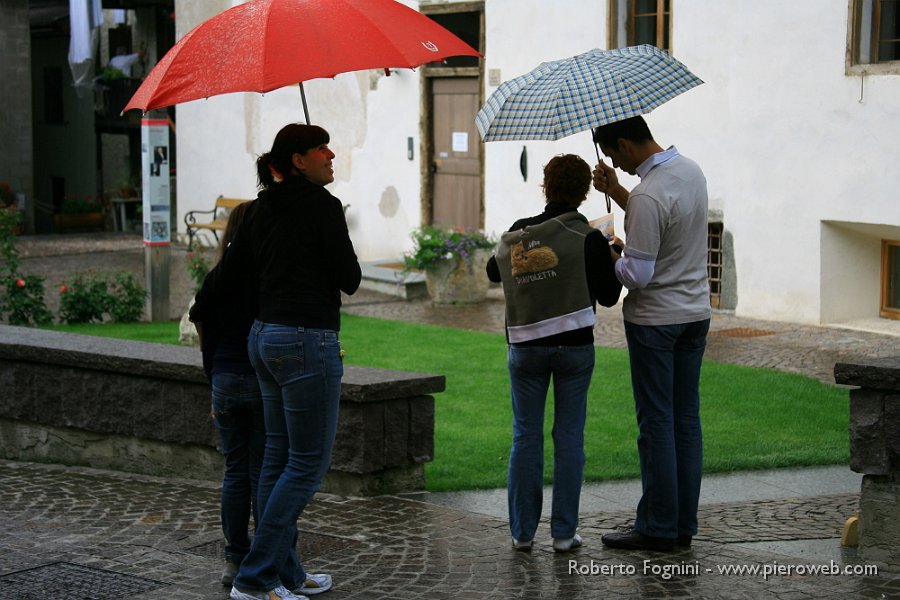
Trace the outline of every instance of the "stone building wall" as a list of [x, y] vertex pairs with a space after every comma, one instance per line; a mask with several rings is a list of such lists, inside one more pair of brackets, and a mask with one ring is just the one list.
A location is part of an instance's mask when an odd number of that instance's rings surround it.
[[3, 0], [0, 4], [0, 81], [0, 139], [0, 181], [7, 181], [16, 192], [24, 194], [26, 201], [26, 226], [30, 229], [32, 223], [33, 193], [32, 85], [31, 78], [29, 10], [27, 0]]

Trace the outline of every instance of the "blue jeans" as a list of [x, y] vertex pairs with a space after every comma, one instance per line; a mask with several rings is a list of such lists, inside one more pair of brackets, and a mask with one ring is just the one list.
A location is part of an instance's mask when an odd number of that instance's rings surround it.
[[319, 487], [329, 467], [337, 425], [343, 368], [337, 331], [303, 328], [257, 322], [251, 328], [248, 343], [250, 359], [256, 369], [263, 397], [266, 432], [265, 454], [259, 484], [260, 520], [255, 533], [250, 553], [246, 556], [234, 581], [235, 586], [244, 591], [268, 591], [281, 584], [290, 589], [304, 583], [306, 575], [296, 555], [297, 520]]
[[212, 411], [214, 423], [219, 433], [221, 449], [225, 457], [225, 471], [221, 493], [221, 517], [223, 532], [226, 540], [225, 558], [239, 565], [250, 550], [251, 545], [248, 528], [252, 509], [254, 523], [258, 523], [256, 495], [265, 441], [262, 398], [256, 376], [252, 374], [214, 373], [212, 377]]
[[689, 323], [659, 326], [645, 326], [624, 322], [629, 352], [632, 383], [639, 434], [637, 439], [642, 479], [642, 496], [637, 508], [634, 530], [649, 536], [673, 539], [680, 535], [694, 535], [697, 531], [697, 513], [702, 473], [702, 440], [699, 387], [701, 368], [710, 319]]
[[584, 463], [584, 432], [587, 394], [594, 366], [595, 352], [593, 345], [571, 346], [526, 346], [510, 344], [508, 355], [513, 413], [513, 441], [509, 464], [508, 497], [511, 535], [519, 541], [529, 541], [533, 539], [541, 515], [543, 494], [543, 434], [546, 397], [552, 375], [554, 390], [554, 418], [552, 434], [554, 443], [554, 466], [551, 520], [551, 533], [553, 538], [572, 538], [576, 532]]

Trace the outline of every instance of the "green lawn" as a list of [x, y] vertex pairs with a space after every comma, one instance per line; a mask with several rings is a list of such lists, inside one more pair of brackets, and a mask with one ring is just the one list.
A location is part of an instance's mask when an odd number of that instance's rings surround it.
[[[344, 315], [341, 334], [347, 364], [441, 374], [447, 377], [447, 391], [436, 396], [435, 458], [426, 468], [428, 490], [436, 491], [504, 487], [512, 428], [505, 340], [503, 335]], [[848, 392], [804, 376], [705, 361], [701, 383], [706, 472], [844, 463], [849, 460], [848, 435]], [[635, 441], [636, 431], [626, 350], [598, 348], [594, 380], [589, 393], [585, 478], [590, 481], [639, 476]], [[177, 323], [167, 324], [56, 326], [52, 329], [177, 344]], [[549, 417], [545, 450], [545, 477], [550, 481], [552, 465]], [[548, 417], [552, 415], [552, 399], [547, 408]]]

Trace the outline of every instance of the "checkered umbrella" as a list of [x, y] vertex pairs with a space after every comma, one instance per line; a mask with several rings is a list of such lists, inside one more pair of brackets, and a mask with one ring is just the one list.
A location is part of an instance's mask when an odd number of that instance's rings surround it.
[[608, 123], [648, 113], [663, 103], [703, 82], [678, 61], [662, 50], [650, 45], [643, 45], [610, 50], [594, 49], [575, 57], [543, 63], [530, 72], [501, 84], [476, 115], [476, 124], [484, 141], [521, 140], [555, 140]]

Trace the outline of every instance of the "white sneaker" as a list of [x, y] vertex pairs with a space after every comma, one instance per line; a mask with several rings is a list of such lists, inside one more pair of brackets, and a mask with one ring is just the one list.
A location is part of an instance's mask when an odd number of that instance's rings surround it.
[[331, 589], [333, 584], [331, 575], [325, 574], [307, 574], [307, 578], [302, 586], [295, 590], [295, 593], [313, 595], [325, 592]]
[[230, 597], [231, 600], [309, 600], [306, 596], [298, 595], [291, 592], [282, 586], [279, 586], [266, 592], [246, 592], [238, 590], [236, 587], [232, 586]]
[[582, 546], [582, 538], [576, 533], [573, 538], [554, 538], [553, 543], [553, 548], [555, 552], [567, 552], [579, 547]]
[[512, 538], [512, 542], [513, 546], [516, 551], [531, 551], [533, 544], [533, 540], [526, 541], [522, 541], [515, 539], [517, 538]]

